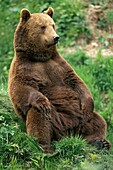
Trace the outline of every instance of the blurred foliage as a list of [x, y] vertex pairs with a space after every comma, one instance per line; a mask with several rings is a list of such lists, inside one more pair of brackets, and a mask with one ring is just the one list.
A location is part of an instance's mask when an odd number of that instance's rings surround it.
[[85, 52], [81, 50], [76, 50], [76, 52], [75, 52], [70, 55], [68, 54], [64, 56], [67, 61], [72, 65], [75, 67], [76, 66], [85, 65], [89, 65], [92, 61], [91, 57], [90, 59], [89, 56], [87, 56]]
[[108, 9], [105, 14], [106, 21], [109, 25], [113, 25], [113, 9]]
[[101, 54], [101, 51], [99, 51], [97, 55], [97, 59], [96, 59], [94, 67], [92, 71], [94, 78], [95, 82], [95, 86], [96, 85], [98, 86], [100, 91], [104, 91], [104, 92], [109, 90], [113, 91], [113, 67], [112, 68], [113, 64], [113, 58], [111, 57], [107, 58], [103, 58]]
[[105, 0], [91, 0], [91, 4], [96, 5], [105, 5]]
[[99, 19], [97, 24], [97, 28], [100, 28], [102, 30], [108, 31], [108, 27], [111, 26], [112, 28], [113, 22], [113, 9], [108, 9], [104, 11], [104, 15], [100, 18]]
[[107, 22], [105, 18], [106, 17], [103, 17], [99, 18], [97, 25], [97, 29], [98, 27], [99, 29], [107, 31]]

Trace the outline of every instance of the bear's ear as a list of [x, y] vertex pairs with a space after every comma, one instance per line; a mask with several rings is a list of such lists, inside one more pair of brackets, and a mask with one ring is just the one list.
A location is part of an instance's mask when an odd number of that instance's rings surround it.
[[47, 14], [52, 18], [53, 18], [54, 10], [52, 7], [50, 7], [45, 11], [42, 13]]
[[22, 20], [23, 21], [27, 21], [30, 17], [31, 14], [30, 14], [29, 10], [28, 10], [24, 8], [24, 9], [21, 10], [21, 15], [20, 13]]

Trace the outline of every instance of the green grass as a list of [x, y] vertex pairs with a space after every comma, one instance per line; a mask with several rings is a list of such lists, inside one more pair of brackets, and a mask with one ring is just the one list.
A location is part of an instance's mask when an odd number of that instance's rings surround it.
[[[15, 114], [10, 101], [8, 97], [7, 90], [7, 79], [2, 76], [0, 83], [0, 169], [17, 170], [21, 169], [24, 170], [30, 169], [31, 170], [39, 169], [40, 170], [83, 170], [112, 170], [113, 162], [113, 147], [109, 152], [107, 151], [96, 150], [96, 149], [88, 145], [87, 145], [86, 141], [82, 140], [80, 136], [74, 137], [68, 137], [64, 138], [58, 142], [53, 141], [52, 145], [55, 150], [54, 154], [43, 154], [41, 148], [36, 141], [36, 140], [30, 137], [26, 134], [26, 130], [25, 126], [21, 120]], [[111, 78], [110, 76], [112, 73], [112, 64], [113, 60], [111, 56], [103, 60], [102, 56], [95, 61], [90, 58], [82, 51], [76, 51], [71, 55], [67, 53], [62, 52], [62, 54], [80, 76], [85, 81], [92, 93], [95, 101], [95, 110], [101, 114], [106, 120], [108, 124], [107, 138], [113, 145], [113, 118], [112, 114], [113, 106], [112, 102], [113, 100], [113, 92], [108, 89], [113, 87], [112, 82], [108, 83], [107, 81]], [[104, 65], [106, 69], [106, 73], [100, 69], [100, 65]], [[96, 70], [96, 76], [94, 75]], [[98, 83], [102, 81], [104, 83]], [[104, 81], [103, 77], [104, 75]]]

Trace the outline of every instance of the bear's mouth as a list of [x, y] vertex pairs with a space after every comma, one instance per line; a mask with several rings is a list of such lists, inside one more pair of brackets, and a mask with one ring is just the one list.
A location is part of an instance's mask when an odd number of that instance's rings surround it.
[[47, 48], [51, 48], [50, 47], [55, 45], [59, 42], [55, 42], [52, 44], [47, 45]]
[[55, 44], [53, 45], [55, 45], [59, 42], [57, 41], [53, 43]]

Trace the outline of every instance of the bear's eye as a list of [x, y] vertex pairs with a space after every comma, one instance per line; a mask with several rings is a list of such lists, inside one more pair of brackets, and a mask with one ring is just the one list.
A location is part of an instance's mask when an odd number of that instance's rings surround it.
[[42, 28], [41, 29], [44, 31], [46, 28], [46, 26], [44, 25], [40, 27]]
[[53, 25], [53, 29], [55, 29], [55, 25], [53, 23], [52, 27]]

